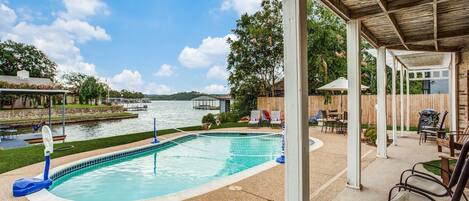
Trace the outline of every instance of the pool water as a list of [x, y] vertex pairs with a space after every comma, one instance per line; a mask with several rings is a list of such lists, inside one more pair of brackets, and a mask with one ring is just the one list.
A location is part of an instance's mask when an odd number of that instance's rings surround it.
[[77, 201], [95, 201], [116, 200], [123, 201], [138, 200], [165, 195], [196, 187], [214, 180], [240, 172], [247, 169], [275, 159], [281, 154], [281, 135], [264, 134], [216, 133], [198, 135], [188, 135], [160, 145], [152, 150], [99, 164], [87, 167], [61, 177], [55, 180], [49, 191], [59, 197]]

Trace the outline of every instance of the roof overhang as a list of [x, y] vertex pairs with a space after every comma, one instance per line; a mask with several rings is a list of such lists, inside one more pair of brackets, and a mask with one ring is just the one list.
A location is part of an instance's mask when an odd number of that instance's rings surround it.
[[429, 51], [446, 52], [456, 52], [465, 49], [469, 49], [469, 7], [469, 1], [465, 0], [362, 0], [321, 0], [324, 4], [340, 17], [346, 21], [354, 19], [360, 19], [362, 23], [362, 27], [361, 34], [375, 47], [385, 46], [387, 49], [400, 50]]

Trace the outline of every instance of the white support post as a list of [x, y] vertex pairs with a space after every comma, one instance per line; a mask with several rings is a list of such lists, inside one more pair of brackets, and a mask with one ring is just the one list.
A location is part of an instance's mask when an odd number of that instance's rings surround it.
[[387, 128], [386, 130], [387, 125], [386, 120], [387, 116], [386, 107], [387, 109], [386, 100], [386, 47], [379, 47], [377, 53], [378, 51], [377, 58], [377, 157], [382, 158], [387, 158]]
[[406, 109], [406, 130], [409, 131], [410, 129], [410, 98], [409, 94], [410, 92], [409, 74], [408, 70], [405, 71], [406, 83], [406, 99], [405, 103]]
[[451, 53], [451, 63], [450, 68], [448, 72], [449, 76], [449, 103], [450, 125], [450, 130], [454, 130], [452, 131], [458, 130], [457, 125], [457, 118], [458, 120], [457, 113], [457, 107], [456, 102], [458, 93], [457, 92], [457, 76], [458, 72], [457, 71], [455, 53]]
[[398, 65], [400, 69], [400, 135], [402, 136], [404, 135], [405, 125], [405, 121], [403, 120], [408, 119], [406, 118], [404, 113], [407, 102], [404, 101], [404, 70], [403, 66], [399, 63]]
[[306, 0], [284, 0], [283, 5], [284, 54], [285, 105], [285, 122], [286, 126], [285, 131], [285, 185], [285, 200], [305, 201], [309, 199], [309, 151], [308, 112], [308, 98], [307, 43], [307, 17], [306, 8], [307, 10]]
[[393, 60], [392, 75], [392, 130], [393, 144], [396, 145], [397, 145], [397, 107], [396, 88], [396, 74], [398, 63], [397, 65], [397, 60], [394, 56]]
[[347, 75], [349, 88], [347, 97], [348, 101], [347, 108], [348, 106], [347, 147], [347, 186], [354, 189], [361, 189], [361, 111], [361, 71], [360, 67], [361, 63], [360, 36], [361, 24], [360, 20], [353, 19], [347, 22]]

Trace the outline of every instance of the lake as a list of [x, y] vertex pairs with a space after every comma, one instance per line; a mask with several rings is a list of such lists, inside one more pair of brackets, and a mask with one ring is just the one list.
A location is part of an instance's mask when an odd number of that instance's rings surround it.
[[[209, 113], [218, 114], [219, 110], [196, 110], [192, 108], [192, 101], [153, 101], [148, 104], [148, 111], [131, 112], [139, 114], [138, 118], [108, 121], [86, 122], [66, 125], [67, 141], [74, 141], [105, 137], [121, 135], [139, 132], [149, 131], [153, 131], [153, 118], [157, 117], [157, 129], [163, 129], [174, 128], [198, 125], [201, 125], [201, 120], [203, 116]], [[53, 125], [52, 131], [57, 134], [62, 134], [62, 129], [61, 125]]]

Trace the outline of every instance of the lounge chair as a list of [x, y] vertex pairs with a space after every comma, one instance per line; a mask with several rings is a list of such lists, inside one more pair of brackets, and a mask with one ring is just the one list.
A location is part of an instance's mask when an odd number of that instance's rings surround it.
[[[425, 200], [436, 201], [433, 197], [425, 192], [419, 190], [405, 185], [398, 184], [389, 191], [388, 197], [388, 201], [416, 201]], [[451, 196], [451, 201], [460, 201], [463, 196], [466, 201], [468, 200], [464, 193], [465, 186], [466, 186], [469, 179], [469, 160], [466, 160], [461, 171], [459, 178], [457, 179], [457, 183], [454, 192]], [[397, 189], [397, 193], [393, 194], [394, 193]]]
[[259, 110], [253, 110], [252, 112], [251, 110], [251, 114], [249, 122], [248, 121], [248, 126], [255, 126], [259, 127], [260, 125], [261, 114]]
[[417, 165], [423, 165], [426, 163], [418, 163], [414, 165], [412, 169], [406, 170], [401, 173], [400, 183], [396, 186], [400, 186], [400, 190], [405, 189], [405, 190], [412, 189], [416, 190], [416, 192], [423, 193], [430, 196], [439, 197], [446, 197], [451, 196], [454, 194], [452, 189], [456, 186], [461, 175], [463, 171], [463, 167], [467, 162], [466, 158], [469, 151], [469, 143], [466, 143], [461, 150], [461, 153], [457, 161], [454, 171], [451, 173], [439, 167], [428, 164], [425, 164], [438, 169], [444, 173], [450, 175], [450, 179], [448, 184], [444, 184], [444, 182], [438, 178], [435, 177], [430, 174], [416, 170]]
[[455, 191], [454, 192], [451, 201], [457, 201], [461, 200], [461, 197], [464, 197], [466, 201], [468, 201], [468, 198], [465, 196], [464, 191], [469, 179], [469, 160], [466, 160], [466, 163], [465, 163], [461, 174], [459, 179], [458, 180]]
[[436, 126], [423, 126], [421, 131], [420, 132], [420, 137], [419, 144], [423, 143], [421, 142], [426, 142], [428, 136], [432, 136], [436, 138], [438, 134], [438, 132], [442, 132], [444, 128], [444, 125], [446, 117], [448, 113], [446, 110], [445, 112], [440, 114], [439, 121]]
[[442, 147], [446, 147], [449, 148], [450, 152], [450, 156], [453, 157], [455, 156], [455, 150], [461, 150], [461, 149], [463, 145], [464, 144], [469, 141], [469, 127], [466, 127], [465, 130], [461, 131], [449, 131], [447, 134], [445, 131], [441, 131], [437, 132], [437, 138], [436, 140], [438, 148], [438, 152], [442, 152]]
[[270, 125], [273, 126], [277, 126], [281, 127], [281, 123], [282, 123], [281, 119], [281, 115], [280, 111], [272, 111], [271, 114], [271, 118]]

